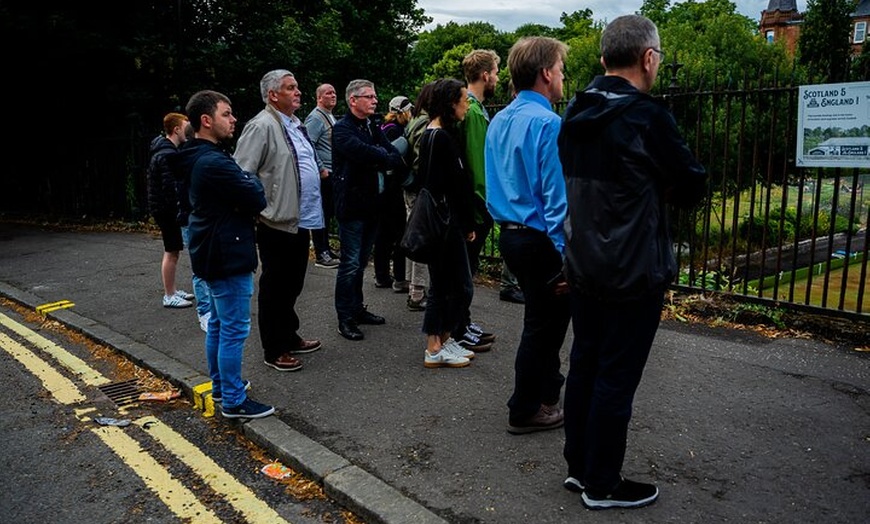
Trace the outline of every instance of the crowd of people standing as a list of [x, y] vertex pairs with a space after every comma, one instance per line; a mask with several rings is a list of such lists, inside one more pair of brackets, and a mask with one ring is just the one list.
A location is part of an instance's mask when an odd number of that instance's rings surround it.
[[[524, 303], [522, 333], [515, 357], [514, 391], [508, 400], [508, 433], [523, 434], [565, 427], [566, 490], [581, 492], [583, 504], [590, 509], [642, 507], [657, 500], [658, 487], [621, 477], [632, 404], [659, 321], [665, 289], [677, 274], [667, 218], [667, 207], [691, 208], [703, 198], [707, 172], [692, 155], [665, 106], [649, 95], [663, 57], [657, 27], [642, 15], [628, 15], [614, 19], [601, 34], [601, 62], [606, 72], [574, 95], [563, 116], [553, 112], [553, 104], [562, 99], [566, 45], [551, 37], [523, 37], [512, 46], [507, 61], [514, 99], [491, 119], [482, 102], [494, 93], [501, 59], [491, 50], [473, 50], [463, 61], [465, 81], [446, 77], [423, 85], [414, 103], [405, 95], [392, 98], [384, 126], [375, 121], [379, 99], [373, 81], [351, 80], [344, 92], [348, 110], [340, 119], [332, 115], [338, 94], [330, 83], [316, 90], [317, 107], [302, 121], [295, 113], [302, 106], [298, 80], [288, 69], [269, 70], [259, 82], [264, 109], [245, 124], [232, 155], [226, 149], [236, 123], [228, 97], [213, 91], [194, 93], [186, 107], [187, 115], [167, 114], [154, 176], [154, 215], [164, 237], [164, 307], [191, 307], [193, 296], [174, 289], [174, 268], [182, 243], [166, 199], [157, 197], [168, 171], [178, 181], [176, 198], [189, 210], [189, 248], [194, 275], [207, 284], [206, 352], [214, 399], [228, 418], [260, 418], [275, 410], [248, 397], [251, 382], [241, 379], [242, 352], [250, 330], [254, 271], [261, 265], [257, 302], [259, 331], [265, 364], [279, 372], [302, 369], [298, 355], [322, 349], [321, 341], [303, 338], [296, 309], [314, 245], [315, 266], [336, 270], [334, 304], [339, 334], [351, 342], [366, 338], [360, 326], [383, 325], [388, 320], [368, 309], [364, 296], [365, 271], [374, 251], [375, 284], [406, 295], [409, 310], [422, 311], [425, 368], [465, 368], [497, 339], [470, 316], [483, 239], [497, 226], [504, 265], [502, 294], [514, 283], [518, 292], [510, 301]], [[398, 245], [406, 218], [423, 188], [451, 211], [447, 231], [434, 259], [427, 264], [407, 261]], [[562, 373], [560, 352], [570, 323], [574, 334], [567, 377]], [[332, 250], [327, 234], [331, 216], [336, 218], [340, 250]]]

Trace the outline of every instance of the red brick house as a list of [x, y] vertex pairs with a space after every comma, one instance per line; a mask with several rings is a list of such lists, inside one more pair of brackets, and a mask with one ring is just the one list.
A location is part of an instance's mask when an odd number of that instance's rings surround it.
[[[803, 20], [803, 14], [797, 10], [796, 0], [769, 0], [768, 8], [761, 12], [761, 19], [759, 25], [760, 33], [765, 36], [768, 42], [784, 42], [786, 48], [790, 54], [794, 55], [800, 34], [800, 26]], [[853, 55], [859, 55], [870, 30], [870, 0], [859, 0], [852, 15], [852, 30], [850, 37]]]
[[786, 48], [790, 55], [795, 55], [800, 31], [800, 25], [804, 16], [798, 11], [795, 0], [770, 0], [767, 10], [761, 12], [760, 31], [769, 43], [778, 42], [784, 42]]

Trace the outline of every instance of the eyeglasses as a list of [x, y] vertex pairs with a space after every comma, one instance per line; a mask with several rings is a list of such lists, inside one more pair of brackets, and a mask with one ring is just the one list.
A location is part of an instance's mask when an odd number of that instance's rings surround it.
[[659, 55], [661, 61], [663, 62], [665, 58], [665, 53], [661, 49], [655, 48], [649, 48], [651, 49]]
[[377, 99], [377, 95], [373, 94], [369, 94], [367, 95], [351, 95], [355, 98], [365, 98], [370, 100], [373, 99]]

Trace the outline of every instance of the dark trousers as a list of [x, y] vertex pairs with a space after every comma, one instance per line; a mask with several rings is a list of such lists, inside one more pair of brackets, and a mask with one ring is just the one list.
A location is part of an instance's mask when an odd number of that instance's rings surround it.
[[325, 227], [321, 229], [311, 229], [311, 239], [315, 250], [315, 254], [318, 256], [325, 251], [330, 250], [329, 241], [329, 232], [331, 219], [334, 215], [332, 180], [331, 176], [320, 180], [321, 184], [321, 201]]
[[430, 283], [422, 331], [428, 335], [440, 335], [446, 332], [455, 333], [461, 324], [463, 334], [466, 324], [462, 324], [465, 312], [470, 308], [473, 294], [473, 286], [466, 248], [466, 242], [458, 228], [451, 226], [438, 257], [428, 265]]
[[664, 293], [658, 292], [627, 302], [608, 302], [580, 295], [572, 291], [571, 302], [574, 337], [564, 401], [565, 425], [564, 456], [568, 465], [568, 474], [580, 480], [588, 489], [607, 494], [618, 484], [625, 454], [628, 427], [632, 412], [633, 399], [641, 378], [660, 319]]
[[476, 275], [479, 271], [480, 265], [480, 258], [487, 239], [492, 229], [492, 223], [487, 214], [487, 220], [482, 224], [475, 224], [474, 228], [475, 234], [475, 240], [468, 244], [468, 253], [469, 265], [471, 269], [472, 275]]
[[565, 380], [560, 370], [561, 363], [560, 351], [565, 338], [570, 317], [570, 302], [568, 294], [556, 295], [554, 291], [554, 280], [560, 276], [562, 271], [562, 259], [549, 237], [543, 232], [533, 229], [523, 229], [515, 230], [502, 228], [499, 245], [502, 256], [517, 278], [520, 288], [525, 296], [523, 330], [515, 361], [515, 389], [508, 403], [511, 421], [519, 422], [536, 414], [542, 404], [558, 404], [561, 388]]
[[376, 220], [339, 220], [339, 237], [341, 245], [341, 259], [337, 270], [334, 299], [336, 312], [339, 322], [352, 320], [364, 311], [365, 307], [363, 303], [363, 282], [365, 270], [372, 251], [377, 224]]
[[[406, 211], [401, 188], [388, 187], [378, 198], [379, 217], [374, 247], [373, 260], [376, 279], [380, 282], [388, 282], [392, 280], [401, 281], [405, 280], [406, 259], [399, 246], [406, 225]], [[391, 262], [392, 264], [392, 277], [391, 274]]]
[[257, 227], [257, 240], [261, 266], [258, 294], [258, 326], [265, 360], [273, 360], [300, 343], [301, 338], [298, 334], [300, 321], [295, 309], [296, 302], [303, 289], [309, 256], [309, 230], [300, 228], [296, 234], [280, 231], [259, 223]]

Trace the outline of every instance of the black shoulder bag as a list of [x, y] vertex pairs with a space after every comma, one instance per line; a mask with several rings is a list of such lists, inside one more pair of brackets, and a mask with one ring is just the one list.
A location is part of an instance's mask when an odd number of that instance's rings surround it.
[[[437, 254], [442, 247], [450, 222], [450, 213], [448, 204], [445, 199], [437, 200], [425, 185], [420, 189], [409, 215], [405, 230], [400, 245], [406, 257], [415, 262], [428, 264], [435, 259]], [[426, 178], [429, 179], [433, 154], [434, 135], [438, 131], [434, 131], [430, 136]]]

